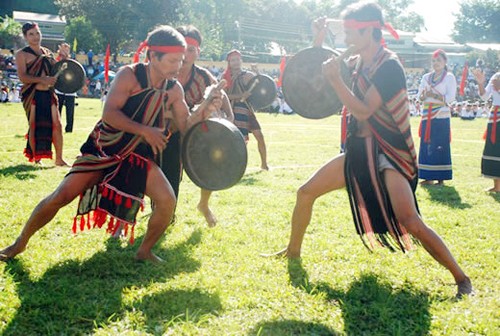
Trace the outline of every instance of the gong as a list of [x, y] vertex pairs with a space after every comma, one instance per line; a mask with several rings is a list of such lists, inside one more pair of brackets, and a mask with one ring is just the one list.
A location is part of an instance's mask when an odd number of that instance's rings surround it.
[[259, 74], [254, 77], [248, 82], [247, 89], [251, 91], [251, 95], [247, 98], [247, 102], [256, 110], [258, 110], [269, 106], [273, 103], [277, 96], [276, 84], [270, 76]]
[[[310, 47], [300, 51], [291, 58], [287, 63], [283, 74], [282, 83], [282, 89], [285, 100], [292, 110], [303, 117], [311, 119], [321, 119], [332, 115], [340, 111], [343, 105], [333, 89], [322, 73], [322, 63], [333, 56], [339, 56], [340, 53], [332, 49], [316, 47]], [[345, 66], [341, 66], [341, 70], [342, 76], [347, 84], [350, 80], [350, 76], [346, 64], [342, 62]]]
[[231, 187], [239, 181], [245, 172], [247, 164], [247, 150], [244, 138], [238, 128], [225, 119], [212, 118], [196, 124], [188, 130], [183, 140], [182, 147], [182, 160], [185, 171], [192, 181], [198, 186], [204, 189], [213, 191], [225, 189]]
[[51, 76], [57, 77], [57, 81], [54, 86], [58, 91], [65, 93], [72, 93], [76, 92], [82, 88], [84, 84], [85, 80], [85, 71], [83, 67], [80, 63], [76, 61], [71, 59], [62, 60], [54, 64], [51, 72]]

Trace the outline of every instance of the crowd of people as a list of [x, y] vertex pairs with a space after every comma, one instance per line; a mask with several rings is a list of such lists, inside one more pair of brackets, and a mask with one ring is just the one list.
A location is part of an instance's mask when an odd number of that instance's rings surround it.
[[[58, 187], [37, 205], [16, 240], [0, 252], [0, 260], [9, 260], [24, 251], [31, 237], [54, 218], [59, 209], [80, 196], [72, 231], [105, 226], [112, 235], [129, 234], [132, 243], [137, 214], [147, 195], [153, 204], [145, 235], [136, 254], [136, 259], [162, 262], [161, 258], [153, 253], [153, 248], [173, 220], [182, 169], [180, 154], [181, 138], [194, 125], [215, 115], [234, 123], [247, 143], [252, 133], [257, 141], [262, 170], [268, 170], [267, 152], [263, 134], [255, 112], [246, 99], [251, 95], [247, 84], [257, 74], [242, 68], [241, 52], [233, 49], [227, 53], [227, 67], [218, 74], [226, 90], [218, 86], [216, 75], [196, 64], [200, 54], [201, 34], [193, 25], [177, 27], [162, 26], [151, 31], [136, 53], [133, 63], [121, 67], [106, 93], [102, 116], [81, 148], [81, 153]], [[411, 81], [419, 83], [416, 98], [408, 100], [408, 80], [396, 54], [383, 46], [382, 28], [396, 35], [390, 24], [384, 21], [380, 7], [374, 3], [359, 2], [348, 6], [342, 15], [348, 48], [340, 57], [330, 59], [322, 64], [322, 73], [345, 107], [347, 122], [344, 150], [319, 169], [298, 189], [296, 203], [291, 220], [291, 231], [288, 246], [272, 255], [300, 258], [302, 241], [310, 221], [315, 200], [326, 193], [343, 188], [347, 188], [355, 229], [369, 249], [380, 246], [406, 251], [413, 248], [411, 236], [419, 241], [430, 255], [451, 273], [457, 285], [457, 298], [473, 293], [471, 281], [439, 235], [422, 220], [415, 193], [418, 185], [441, 185], [452, 178], [450, 135], [450, 120], [457, 93], [457, 79], [447, 67], [447, 54], [438, 49], [431, 57], [432, 70]], [[66, 166], [62, 154], [62, 128], [56, 95], [53, 89], [56, 79], [49, 73], [56, 60], [53, 53], [41, 46], [41, 34], [37, 23], [25, 23], [23, 33], [28, 45], [16, 53], [17, 72], [23, 85], [22, 98], [29, 126], [25, 155], [33, 162], [52, 157], [52, 142], [56, 153], [55, 165]], [[494, 180], [492, 191], [500, 192], [499, 145], [497, 141], [500, 73], [488, 79], [483, 71], [477, 69], [473, 71], [479, 97], [485, 101], [492, 99], [481, 170], [483, 175]], [[202, 189], [197, 207], [211, 228], [217, 224], [216, 217], [209, 206], [211, 191]], [[419, 154], [418, 159], [410, 125], [411, 102], [422, 104], [413, 114], [421, 116]], [[327, 30], [326, 18], [314, 21], [314, 45], [321, 45]], [[341, 73], [341, 62], [348, 58], [352, 68], [352, 84], [346, 83]], [[70, 57], [69, 45], [63, 43], [57, 52], [59, 60]], [[145, 51], [145, 60], [139, 61], [140, 51]], [[88, 66], [93, 66], [93, 55], [89, 55]]]

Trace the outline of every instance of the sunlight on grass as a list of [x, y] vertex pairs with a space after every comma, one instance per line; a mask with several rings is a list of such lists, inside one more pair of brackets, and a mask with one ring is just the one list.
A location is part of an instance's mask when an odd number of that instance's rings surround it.
[[[457, 302], [452, 299], [455, 291], [452, 277], [420, 247], [406, 254], [381, 250], [369, 253], [356, 235], [345, 190], [331, 193], [317, 200], [304, 243], [302, 260], [263, 258], [259, 254], [276, 251], [286, 246], [296, 190], [321, 165], [339, 152], [339, 116], [321, 120], [307, 120], [297, 116], [272, 115], [260, 113], [258, 117], [267, 142], [270, 171], [261, 171], [256, 141], [250, 137], [248, 167], [240, 183], [231, 188], [213, 194], [211, 206], [219, 221], [218, 227], [210, 229], [196, 208], [200, 191], [184, 173], [177, 209], [177, 220], [154, 250], [167, 262], [158, 266], [134, 262], [133, 256], [142, 238], [150, 211], [149, 203], [139, 217], [136, 245], [109, 238], [103, 230], [86, 231], [74, 236], [71, 232], [72, 218], [76, 210], [76, 201], [61, 210], [52, 222], [34, 236], [25, 252], [13, 261], [0, 264], [0, 333], [5, 335], [116, 334], [181, 335], [496, 335], [500, 329], [499, 249], [500, 197], [483, 191], [493, 183], [479, 175], [485, 119], [468, 122], [452, 119], [453, 140], [452, 147], [454, 178], [443, 187], [418, 188], [417, 195], [423, 219], [442, 236], [459, 262], [473, 279], [477, 295]], [[16, 238], [35, 205], [56, 187], [68, 171], [47, 160], [42, 168], [27, 162], [22, 154], [27, 126], [21, 104], [2, 104], [0, 166], [0, 230], [0, 248], [9, 244]], [[100, 101], [80, 98], [76, 111], [74, 132], [64, 135], [64, 155], [69, 160], [73, 159], [100, 116]], [[412, 119], [413, 133], [418, 146], [416, 135], [419, 119]]]

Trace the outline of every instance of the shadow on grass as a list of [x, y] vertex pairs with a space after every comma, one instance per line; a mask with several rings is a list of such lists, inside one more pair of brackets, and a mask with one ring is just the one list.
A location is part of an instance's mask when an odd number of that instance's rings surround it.
[[[95, 328], [102, 327], [122, 319], [129, 312], [140, 309], [147, 318], [147, 326], [152, 328], [158, 321], [173, 320], [188, 309], [193, 311], [197, 305], [199, 315], [219, 310], [221, 306], [218, 298], [198, 291], [173, 290], [159, 295], [148, 296], [141, 302], [134, 302], [128, 305], [122, 301], [123, 292], [129, 289], [137, 295], [141, 288], [145, 288], [157, 282], [162, 282], [180, 273], [193, 272], [199, 268], [200, 263], [190, 257], [191, 251], [200, 241], [201, 237], [200, 231], [195, 231], [189, 240], [167, 250], [155, 250], [161, 256], [167, 256], [165, 264], [153, 264], [146, 262], [137, 262], [133, 259], [140, 240], [133, 246], [122, 247], [120, 242], [114, 239], [109, 239], [105, 251], [98, 252], [86, 261], [66, 261], [47, 270], [40, 279], [33, 280], [21, 261], [15, 260], [9, 261], [6, 266], [5, 276], [11, 276], [16, 284], [20, 305], [15, 315], [3, 331], [3, 335], [45, 335], [74, 334], [83, 335], [92, 334]], [[159, 306], [152, 303], [158, 297], [165, 305]], [[179, 300], [172, 303], [168, 300]]]
[[262, 322], [256, 325], [248, 335], [257, 336], [293, 335], [311, 335], [318, 336], [341, 335], [341, 334], [332, 330], [326, 326], [319, 323], [305, 322], [298, 320], [282, 320], [278, 321], [274, 321]]
[[312, 294], [320, 292], [324, 294], [326, 301], [340, 306], [344, 323], [344, 334], [352, 335], [428, 335], [431, 321], [431, 315], [429, 311], [429, 301], [428, 294], [417, 290], [406, 284], [404, 288], [393, 288], [390, 284], [381, 282], [376, 275], [370, 273], [364, 274], [350, 285], [348, 290], [332, 288], [328, 283], [310, 284], [307, 272], [302, 266], [300, 259], [296, 260], [289, 260], [288, 268], [290, 280], [293, 286]]
[[21, 164], [11, 167], [7, 167], [0, 169], [0, 176], [4, 176], [6, 177], [13, 176], [19, 180], [25, 180], [35, 178], [38, 176], [31, 172], [43, 170], [52, 169], [54, 167], [48, 167], [37, 165], [33, 165]]
[[488, 193], [495, 201], [500, 203], [500, 192], [488, 192]]
[[248, 172], [250, 173], [245, 173], [238, 183], [238, 185], [244, 185], [248, 186], [248, 185], [252, 186], [259, 183], [260, 181], [261, 180], [256, 177], [259, 177], [257, 176], [267, 171], [260, 170], [256, 170], [258, 171]]
[[473, 207], [467, 203], [463, 203], [459, 194], [454, 187], [448, 186], [438, 186], [433, 185], [429, 186], [420, 186], [428, 192], [433, 202], [434, 201], [455, 209], [465, 209]]

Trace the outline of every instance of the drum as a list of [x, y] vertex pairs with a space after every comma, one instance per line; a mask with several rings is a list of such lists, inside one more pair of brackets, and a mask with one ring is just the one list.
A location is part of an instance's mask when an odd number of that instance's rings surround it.
[[[333, 56], [340, 56], [339, 52], [328, 48], [310, 47], [300, 51], [291, 58], [287, 63], [283, 74], [282, 83], [282, 89], [285, 100], [292, 110], [303, 117], [311, 119], [319, 119], [327, 117], [339, 112], [343, 105], [337, 96], [335, 92], [322, 73], [322, 63]], [[347, 66], [341, 68], [342, 76], [348, 85], [350, 81], [350, 74]]]
[[239, 181], [245, 172], [247, 163], [247, 150], [244, 138], [238, 128], [225, 119], [211, 118], [195, 125], [189, 129], [184, 138], [182, 145], [182, 159], [184, 168], [187, 174], [196, 185], [204, 189], [213, 191], [225, 189], [231, 187]]
[[71, 59], [66, 59], [68, 60], [63, 60], [56, 63], [52, 66], [51, 76], [57, 77], [57, 81], [54, 86], [58, 91], [65, 93], [72, 93], [76, 92], [81, 89], [84, 85], [85, 81], [85, 71], [83, 67], [80, 63], [76, 61]]
[[276, 85], [272, 78], [266, 75], [259, 74], [252, 78], [249, 82], [246, 89], [251, 91], [251, 95], [247, 98], [247, 102], [256, 110], [262, 109], [271, 105], [275, 100], [277, 96], [277, 92]]

